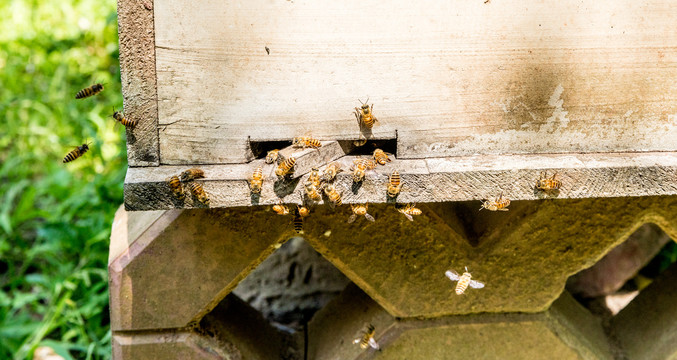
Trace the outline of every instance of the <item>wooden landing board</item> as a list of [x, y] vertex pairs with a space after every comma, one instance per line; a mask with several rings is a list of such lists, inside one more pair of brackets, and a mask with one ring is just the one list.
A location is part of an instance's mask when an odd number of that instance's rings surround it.
[[490, 154], [671, 151], [677, 149], [677, 34], [674, 29], [674, 2], [667, 0], [583, 0], [537, 1], [500, 0], [404, 1], [349, 0], [345, 1], [275, 0], [154, 0], [160, 164], [209, 164], [244, 163], [252, 158], [247, 149], [247, 138], [258, 141], [287, 139], [309, 133], [322, 140], [357, 139], [360, 133], [352, 109], [368, 98], [381, 125], [373, 128], [374, 138], [398, 138], [399, 159]]
[[[394, 202], [386, 197], [386, 181], [393, 169], [400, 171], [404, 187], [396, 202], [413, 202], [418, 203], [481, 200], [501, 194], [512, 200], [534, 200], [548, 198], [578, 198], [677, 195], [677, 153], [619, 153], [614, 154], [581, 154], [480, 156], [427, 159], [397, 159], [368, 173], [361, 186], [354, 187], [349, 167], [354, 157], [346, 156], [338, 160], [346, 170], [338, 175], [335, 186], [343, 194], [343, 203], [375, 203]], [[211, 207], [226, 207], [276, 204], [281, 201], [288, 203], [301, 203], [300, 192], [307, 175], [295, 181], [275, 184], [275, 176], [266, 177], [261, 196], [251, 196], [247, 181], [254, 167], [262, 165], [266, 174], [271, 174], [274, 166], [265, 164], [263, 160], [256, 160], [251, 164], [217, 165], [202, 165], [206, 178], [201, 180], [211, 200]], [[130, 168], [125, 182], [125, 205], [127, 210], [151, 210], [194, 207], [193, 199], [187, 193], [185, 202], [175, 200], [164, 180], [186, 169], [181, 166], [161, 166], [154, 168]], [[555, 194], [544, 194], [534, 190], [535, 184], [543, 170], [549, 175], [557, 173], [557, 179], [562, 180], [562, 188]]]

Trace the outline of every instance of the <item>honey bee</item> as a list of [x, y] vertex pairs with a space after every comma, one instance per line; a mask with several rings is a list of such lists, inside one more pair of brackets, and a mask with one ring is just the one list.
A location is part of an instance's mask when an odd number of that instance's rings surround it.
[[353, 159], [353, 165], [350, 170], [353, 171], [353, 182], [361, 182], [365, 178], [366, 170], [370, 170], [375, 168], [377, 163], [372, 160], [360, 159]]
[[260, 194], [261, 192], [263, 181], [264, 180], [263, 175], [263, 170], [261, 166], [258, 166], [254, 171], [251, 177], [250, 182], [250, 189], [252, 193]]
[[330, 181], [334, 180], [337, 174], [342, 171], [341, 166], [341, 164], [337, 162], [331, 162], [325, 169], [322, 176], [322, 180], [326, 182], [330, 182]]
[[378, 120], [373, 115], [373, 103], [370, 107], [367, 103], [369, 99], [363, 104], [358, 98], [358, 100], [362, 104], [360, 108], [355, 107], [355, 115], [360, 126], [364, 125], [366, 128], [371, 129]]
[[305, 192], [306, 196], [310, 199], [314, 201], [321, 201], [322, 199], [321, 193], [318, 190], [318, 189], [309, 181], [304, 184]]
[[307, 136], [304, 136], [300, 137], [294, 137], [292, 142], [292, 146], [295, 147], [300, 147], [304, 149], [308, 147], [316, 149], [321, 147], [322, 146], [320, 141], [311, 137]]
[[370, 347], [378, 351], [380, 345], [376, 342], [374, 338], [375, 332], [375, 327], [371, 324], [369, 324], [366, 329], [361, 336], [353, 341], [354, 344], [359, 344], [361, 349], [366, 349]]
[[92, 85], [89, 87], [83, 89], [76, 93], [75, 98], [76, 99], [81, 99], [96, 95], [101, 92], [104, 88], [102, 84], [97, 83], [97, 84]]
[[279, 164], [275, 171], [275, 174], [280, 177], [283, 177], [293, 172], [293, 168], [296, 161], [295, 157], [290, 157], [285, 160]]
[[174, 195], [176, 197], [180, 200], [183, 200], [185, 196], [184, 197], [182, 186], [178, 176], [174, 176], [170, 177], [167, 181], [167, 183]]
[[125, 118], [122, 112], [118, 111], [114, 111], [112, 117], [126, 127], [133, 128], [137, 125], [138, 120], [132, 120]]
[[280, 202], [279, 204], [273, 205], [272, 209], [276, 214], [281, 215], [287, 215], [289, 214], [289, 210], [288, 207]]
[[308, 177], [308, 181], [314, 186], [318, 189], [320, 188], [321, 179], [320, 175], [319, 170], [318, 168], [312, 168], [310, 173]]
[[394, 170], [389, 177], [389, 180], [387, 186], [387, 193], [389, 197], [397, 197], [400, 192], [402, 186], [399, 172], [396, 170]]
[[384, 165], [387, 163], [385, 162], [389, 162], [392, 160], [388, 157], [388, 153], [385, 153], [383, 150], [379, 149], [375, 149], [373, 155], [373, 159], [379, 164]]
[[85, 154], [89, 149], [89, 144], [85, 143], [85, 144], [76, 147], [66, 155], [63, 159], [63, 163], [67, 163], [75, 160]]
[[297, 210], [298, 214], [302, 217], [306, 217], [310, 215], [310, 211], [309, 208], [304, 205], [297, 205]]
[[349, 218], [348, 223], [352, 223], [356, 220], [357, 216], [365, 216], [366, 219], [374, 223], [375, 219], [372, 215], [371, 215], [367, 213], [368, 206], [368, 202], [364, 204], [351, 204], [351, 208], [353, 213]]
[[397, 211], [403, 214], [408, 220], [413, 221], [413, 216], [417, 216], [422, 214], [421, 210], [415, 207], [415, 204], [408, 204], [404, 206], [396, 206]]
[[296, 212], [295, 212], [293, 220], [292, 220], [294, 228], [297, 233], [302, 234], [304, 233], [303, 228], [303, 218], [298, 211]]
[[342, 202], [341, 194], [337, 191], [333, 185], [329, 184], [324, 187], [324, 190], [325, 194], [332, 204], [332, 208], [334, 206], [340, 205], [339, 206], [343, 203]]
[[186, 182], [191, 181], [197, 179], [204, 178], [204, 172], [202, 169], [196, 168], [191, 168], [187, 170], [186, 170], [181, 173], [181, 180], [182, 182]]
[[467, 267], [465, 267], [465, 271], [460, 277], [457, 272], [453, 270], [449, 270], [444, 273], [451, 281], [458, 281], [456, 286], [455, 291], [457, 295], [462, 295], [469, 286], [472, 288], [479, 289], [485, 286], [482, 282], [471, 280], [471, 275], [468, 271]]
[[209, 207], [210, 201], [204, 190], [202, 185], [201, 184], [196, 182], [192, 182], [189, 186], [189, 188], [192, 194], [197, 198], [199, 202]]
[[555, 179], [557, 173], [555, 172], [551, 178], [546, 178], [546, 174], [544, 170], [540, 176], [537, 182], [536, 187], [538, 190], [545, 191], [559, 190], [561, 186], [561, 181]]
[[267, 164], [271, 164], [277, 161], [279, 156], [279, 149], [276, 149], [269, 151], [266, 156], [266, 160], [265, 160]]
[[485, 209], [492, 211], [508, 211], [507, 207], [510, 205], [510, 200], [506, 198], [503, 198], [502, 193], [496, 198], [491, 198], [484, 201], [480, 209], [480, 210]]

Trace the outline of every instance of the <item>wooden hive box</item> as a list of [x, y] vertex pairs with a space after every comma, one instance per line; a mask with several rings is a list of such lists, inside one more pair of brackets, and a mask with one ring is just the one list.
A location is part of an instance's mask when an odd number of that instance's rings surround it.
[[[400, 170], [405, 186], [397, 202], [430, 202], [480, 200], [502, 193], [513, 201], [543, 198], [533, 187], [541, 172], [556, 173], [563, 184], [559, 198], [665, 195], [677, 193], [677, 80], [677, 45], [672, 2], [664, 0], [597, 0], [525, 1], [509, 0], [399, 1], [218, 0], [157, 0], [153, 1], [119, 0], [120, 55], [125, 115], [139, 121], [137, 128], [127, 131], [129, 167], [125, 184], [125, 205], [129, 210], [154, 210], [197, 206], [189, 196], [182, 203], [173, 198], [165, 179], [195, 165], [207, 172], [203, 183], [214, 208], [300, 201], [301, 177], [312, 166], [321, 166], [336, 158], [348, 168], [355, 156], [367, 156], [377, 144], [395, 153], [396, 160], [371, 172], [361, 187], [355, 189], [348, 171], [336, 180], [346, 203], [386, 201], [387, 175], [394, 169]], [[256, 166], [262, 164], [266, 149], [290, 144], [292, 137], [309, 134], [327, 144], [318, 151], [308, 149], [294, 181], [275, 182], [272, 165], [265, 165], [266, 180], [260, 197], [252, 197], [246, 181]], [[368, 98], [380, 123], [369, 134], [360, 130], [353, 109]], [[351, 144], [366, 135], [371, 141], [360, 148]]]

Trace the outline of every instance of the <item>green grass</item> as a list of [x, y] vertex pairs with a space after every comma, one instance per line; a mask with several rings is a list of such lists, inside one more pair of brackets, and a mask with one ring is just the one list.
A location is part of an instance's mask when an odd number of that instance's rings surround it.
[[[107, 265], [108, 241], [114, 212], [122, 201], [122, 186], [127, 163], [124, 142], [124, 129], [110, 118], [113, 107], [121, 107], [115, 0], [56, 0], [30, 1], [6, 0], [0, 2], [0, 157], [0, 359], [29, 359], [37, 345], [49, 345], [67, 359], [110, 359], [110, 334], [108, 308]], [[105, 82], [106, 89], [98, 97], [75, 101], [75, 92], [96, 82]], [[73, 163], [62, 164], [61, 159], [75, 146], [91, 140], [91, 151]]]

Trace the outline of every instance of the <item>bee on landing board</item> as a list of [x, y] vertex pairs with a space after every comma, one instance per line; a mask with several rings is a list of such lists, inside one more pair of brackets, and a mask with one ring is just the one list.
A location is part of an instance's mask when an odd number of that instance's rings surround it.
[[286, 159], [278, 165], [278, 166], [275, 171], [275, 174], [279, 177], [283, 177], [293, 172], [293, 170], [296, 160], [294, 157], [290, 156], [290, 157]]
[[359, 108], [355, 106], [355, 115], [357, 119], [359, 127], [363, 126], [370, 129], [379, 121], [373, 115], [373, 103], [371, 107], [367, 104], [369, 99], [364, 103], [363, 103], [358, 99], [362, 105]]
[[398, 196], [401, 190], [402, 185], [400, 175], [398, 171], [394, 170], [389, 177], [389, 180], [387, 186], [387, 194], [388, 196], [393, 198]]
[[403, 206], [401, 205], [396, 205], [396, 207], [397, 211], [403, 214], [408, 220], [413, 221], [413, 216], [417, 216], [422, 214], [421, 210], [415, 207], [415, 204], [407, 204]]
[[300, 147], [304, 149], [308, 147], [309, 148], [317, 149], [321, 147], [322, 146], [320, 141], [311, 137], [307, 136], [303, 136], [301, 137], [294, 137], [292, 142], [292, 146], [295, 147]]
[[118, 111], [114, 111], [112, 117], [117, 121], [126, 127], [130, 128], [134, 128], [137, 124], [137, 120], [132, 120], [125, 118], [122, 112]]
[[390, 162], [391, 160], [388, 156], [389, 154], [380, 149], [375, 149], [373, 154], [373, 158], [377, 163], [381, 165], [385, 165], [387, 163], [385, 162]]
[[479, 289], [484, 287], [484, 284], [482, 282], [471, 280], [471, 275], [468, 271], [467, 267], [465, 267], [465, 271], [460, 277], [457, 272], [453, 270], [449, 270], [444, 273], [451, 281], [458, 281], [456, 286], [455, 291], [457, 295], [462, 295], [468, 287]]
[[79, 158], [85, 154], [89, 149], [89, 145], [86, 143], [84, 144], [76, 147], [67, 154], [63, 159], [63, 163], [67, 163], [75, 160]]
[[269, 151], [266, 156], [266, 160], [265, 160], [267, 164], [271, 164], [275, 162], [278, 163], [279, 155], [279, 149], [275, 149], [270, 151]]
[[371, 215], [367, 213], [368, 206], [368, 202], [364, 204], [351, 204], [351, 208], [353, 213], [349, 218], [348, 223], [352, 223], [356, 220], [357, 216], [365, 216], [366, 219], [374, 223], [375, 219], [372, 215]]
[[551, 178], [546, 178], [546, 171], [542, 171], [540, 176], [536, 184], [536, 187], [538, 190], [545, 191], [559, 190], [561, 186], [561, 181], [555, 178], [557, 174], [556, 171]]
[[353, 171], [353, 181], [357, 183], [363, 181], [367, 170], [373, 170], [376, 166], [376, 162], [372, 160], [362, 159], [353, 159], [353, 165], [350, 170]]
[[259, 194], [261, 193], [262, 186], [264, 178], [263, 175], [263, 170], [261, 166], [258, 166], [254, 171], [250, 179], [250, 189], [252, 193]]
[[342, 202], [341, 194], [335, 189], [334, 185], [330, 184], [329, 184], [324, 187], [324, 190], [325, 194], [330, 201], [332, 206], [332, 208], [336, 206], [341, 206]]
[[103, 84], [98, 83], [77, 92], [75, 96], [75, 99], [81, 99], [96, 95], [101, 92], [104, 89]]
[[484, 201], [483, 202], [480, 210], [485, 209], [492, 211], [508, 211], [507, 207], [510, 205], [510, 200], [503, 197], [502, 193], [496, 198], [491, 198]]
[[178, 176], [171, 176], [167, 181], [167, 183], [172, 192], [177, 199], [182, 200], [185, 198], [180, 180]]
[[305, 192], [306, 196], [313, 201], [321, 201], [322, 199], [321, 193], [317, 190], [319, 189], [313, 185], [310, 181], [308, 181], [304, 184]]
[[204, 172], [202, 169], [196, 168], [191, 168], [187, 170], [186, 170], [181, 173], [181, 180], [182, 182], [186, 182], [191, 181], [197, 179], [204, 178]]
[[325, 169], [322, 176], [322, 180], [326, 182], [330, 182], [334, 180], [337, 174], [342, 171], [341, 166], [341, 164], [337, 162], [331, 162]]
[[202, 185], [201, 184], [196, 182], [192, 182], [191, 184], [190, 182], [189, 188], [191, 192], [198, 200], [198, 201], [204, 205], [209, 206], [210, 202], [210, 200], [204, 190]]
[[315, 188], [320, 189], [321, 182], [321, 178], [320, 173], [318, 168], [313, 167], [308, 177], [308, 180]]
[[289, 214], [289, 210], [288, 207], [280, 202], [279, 204], [273, 205], [272, 209], [276, 214], [281, 215], [287, 215]]
[[370, 347], [378, 351], [379, 346], [374, 337], [375, 335], [375, 327], [371, 324], [369, 324], [366, 329], [359, 338], [357, 338], [352, 342], [355, 344], [359, 344], [361, 349], [366, 349]]

